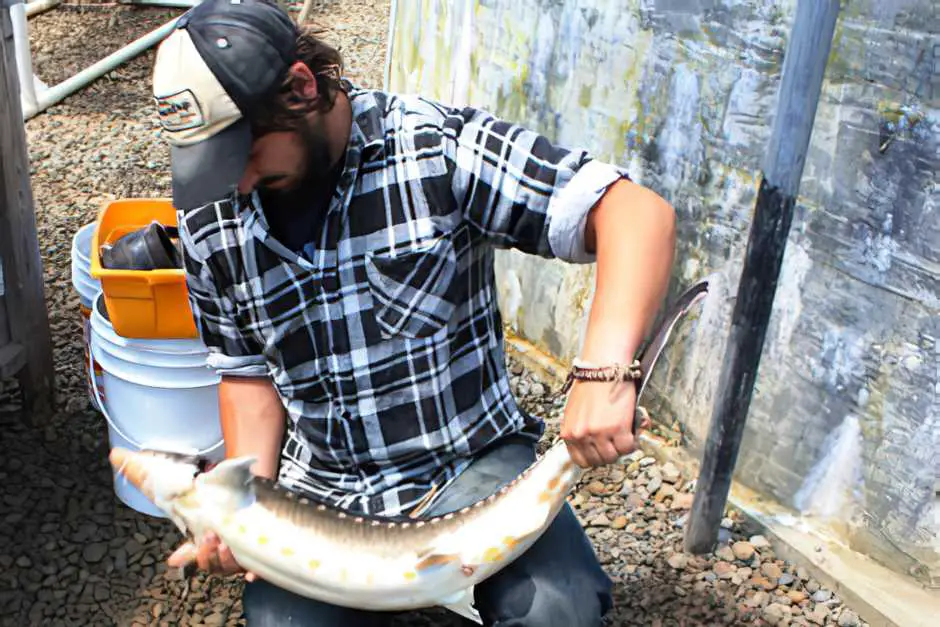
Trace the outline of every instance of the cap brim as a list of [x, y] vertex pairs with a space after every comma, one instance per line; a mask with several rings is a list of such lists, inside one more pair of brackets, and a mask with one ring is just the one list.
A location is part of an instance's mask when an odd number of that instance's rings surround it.
[[234, 193], [249, 160], [252, 138], [249, 123], [243, 118], [210, 138], [189, 146], [171, 146], [171, 162], [173, 201], [176, 208], [185, 210], [195, 208], [230, 197]]

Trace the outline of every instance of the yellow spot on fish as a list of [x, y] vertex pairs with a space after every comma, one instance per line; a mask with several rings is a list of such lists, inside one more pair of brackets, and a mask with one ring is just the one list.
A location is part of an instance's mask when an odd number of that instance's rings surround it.
[[553, 477], [548, 483], [548, 488], [551, 490], [555, 490], [560, 482], [560, 478], [558, 477]]
[[247, 533], [247, 529], [245, 525], [243, 524], [238, 526], [238, 531], [240, 534], [244, 534]]
[[404, 573], [404, 577], [406, 580], [411, 581], [417, 578], [417, 574], [413, 571], [409, 571]]
[[265, 536], [260, 536], [258, 539], [258, 543], [262, 545], [267, 544], [268, 540], [269, 539]]
[[517, 543], [517, 542], [515, 538], [511, 536], [506, 536], [503, 540], [504, 545], [509, 548], [513, 548]]
[[502, 557], [502, 553], [498, 548], [493, 547], [486, 550], [483, 557], [483, 561], [487, 562], [492, 563], [499, 561]]
[[315, 569], [319, 568], [320, 564], [320, 561], [315, 559], [311, 559], [308, 564], [309, 569]]
[[288, 547], [285, 547], [281, 549], [281, 554], [288, 557], [293, 555], [294, 554], [294, 550]]
[[552, 498], [552, 493], [548, 491], [543, 491], [539, 496], [539, 502], [542, 503], [550, 501]]

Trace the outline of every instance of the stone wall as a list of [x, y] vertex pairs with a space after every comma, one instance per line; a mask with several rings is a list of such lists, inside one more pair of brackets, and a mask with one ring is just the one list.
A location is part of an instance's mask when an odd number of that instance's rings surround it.
[[[844, 3], [833, 46], [736, 478], [763, 494], [835, 526], [853, 546], [898, 570], [925, 580], [940, 581], [940, 515], [935, 510], [935, 481], [940, 474], [940, 227], [937, 172], [940, 167], [940, 14], [933, 0], [855, 0]], [[713, 278], [715, 289], [696, 317], [680, 329], [653, 381], [649, 403], [661, 419], [679, 421], [691, 452], [699, 454], [707, 431], [763, 157], [775, 110], [776, 94], [795, 0], [412, 0], [395, 3], [388, 73], [391, 90], [415, 92], [450, 103], [476, 105], [540, 131], [561, 144], [588, 147], [597, 157], [626, 165], [634, 178], [673, 202], [681, 225], [672, 294], [705, 275]], [[576, 356], [593, 289], [593, 269], [543, 261], [508, 251], [498, 259], [504, 317], [519, 334], [563, 361]]]

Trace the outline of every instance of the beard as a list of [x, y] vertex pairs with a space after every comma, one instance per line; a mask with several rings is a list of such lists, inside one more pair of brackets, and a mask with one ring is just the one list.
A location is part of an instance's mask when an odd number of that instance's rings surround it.
[[296, 187], [311, 191], [331, 186], [337, 164], [334, 164], [330, 156], [329, 144], [322, 120], [316, 123], [302, 124], [298, 130], [298, 134], [303, 148], [303, 159], [302, 170], [303, 174]]

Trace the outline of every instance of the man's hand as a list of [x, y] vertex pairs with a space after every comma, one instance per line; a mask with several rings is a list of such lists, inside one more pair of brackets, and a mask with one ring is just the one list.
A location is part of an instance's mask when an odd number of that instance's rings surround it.
[[191, 562], [195, 561], [199, 568], [211, 574], [226, 576], [235, 574], [244, 573], [246, 581], [255, 581], [257, 577], [254, 573], [246, 572], [236, 561], [229, 548], [223, 544], [214, 533], [209, 533], [197, 547], [191, 542], [186, 542], [175, 551], [168, 559], [168, 566], [173, 567], [182, 567]]
[[585, 468], [609, 464], [635, 450], [636, 443], [632, 431], [636, 407], [636, 387], [632, 381], [624, 382], [575, 381], [570, 391], [561, 430], [561, 436], [567, 443], [573, 462]]

